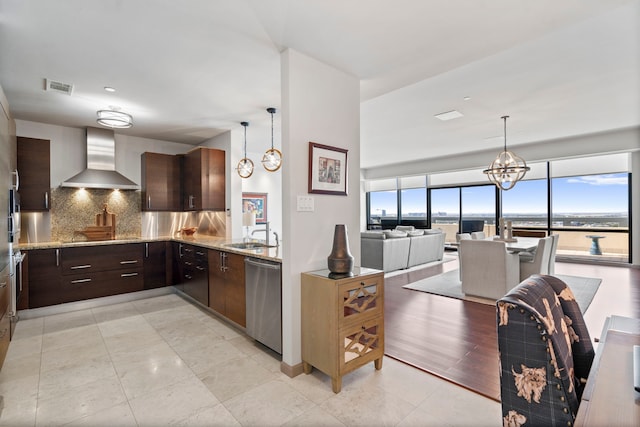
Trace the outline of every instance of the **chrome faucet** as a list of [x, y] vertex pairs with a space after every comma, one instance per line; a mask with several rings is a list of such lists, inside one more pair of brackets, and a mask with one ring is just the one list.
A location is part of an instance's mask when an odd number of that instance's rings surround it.
[[[268, 221], [265, 226], [265, 229], [261, 229], [253, 230], [251, 235], [253, 236], [255, 233], [260, 232], [265, 232], [266, 236], [265, 244], [268, 246], [270, 245], [270, 235], [272, 231], [270, 229], [270, 225]], [[279, 236], [277, 232], [273, 231], [276, 241], [276, 246], [279, 246]]]

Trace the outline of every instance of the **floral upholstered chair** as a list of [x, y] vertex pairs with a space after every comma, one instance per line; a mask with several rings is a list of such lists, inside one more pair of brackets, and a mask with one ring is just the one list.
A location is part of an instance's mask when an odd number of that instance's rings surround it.
[[594, 356], [593, 346], [581, 312], [572, 292], [563, 281], [553, 276], [533, 275], [522, 282], [497, 302], [497, 319], [503, 425], [511, 427], [526, 426], [572, 426], [576, 416], [583, 390]]

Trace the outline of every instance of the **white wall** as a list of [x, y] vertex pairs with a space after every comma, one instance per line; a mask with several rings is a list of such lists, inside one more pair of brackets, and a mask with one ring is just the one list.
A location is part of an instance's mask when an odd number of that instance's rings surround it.
[[[333, 68], [289, 48], [281, 54], [282, 98], [282, 144], [285, 157], [282, 176], [283, 212], [283, 235], [287, 243], [283, 248], [283, 362], [291, 366], [301, 363], [300, 310], [300, 272], [327, 269], [327, 257], [332, 250], [333, 232], [336, 224], [346, 224], [349, 234], [349, 245], [357, 266], [360, 260], [360, 248], [359, 229], [360, 224], [359, 139], [359, 79]], [[339, 196], [312, 194], [315, 204], [315, 212], [296, 212], [297, 195], [308, 196], [308, 145], [310, 141], [348, 150], [348, 196]]]
[[[86, 168], [86, 128], [75, 128], [21, 120], [16, 120], [16, 132], [18, 136], [50, 140], [51, 164], [51, 186], [56, 187], [63, 181]], [[122, 135], [115, 133], [116, 170], [139, 185], [141, 181], [141, 154], [146, 151], [169, 154], [176, 154], [185, 153], [194, 147], [191, 145]]]

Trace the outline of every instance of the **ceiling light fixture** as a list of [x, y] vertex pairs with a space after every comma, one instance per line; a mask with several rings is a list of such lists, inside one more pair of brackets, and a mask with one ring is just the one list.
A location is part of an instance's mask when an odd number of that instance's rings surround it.
[[104, 89], [105, 91], [113, 93], [114, 92], [116, 92], [116, 89], [112, 87], [108, 86], [105, 86]]
[[244, 156], [239, 162], [236, 169], [238, 173], [241, 178], [248, 178], [253, 174], [254, 165], [252, 161], [247, 158], [246, 149], [246, 130], [249, 125], [249, 122], [241, 122], [241, 124], [244, 128]]
[[276, 111], [276, 109], [272, 107], [266, 109], [271, 115], [271, 148], [265, 152], [261, 161], [265, 169], [270, 172], [274, 172], [281, 168], [282, 162], [282, 152], [274, 148], [274, 137], [273, 135], [274, 131], [273, 116]]
[[133, 123], [132, 116], [126, 113], [122, 112], [116, 107], [110, 106], [110, 110], [101, 110], [97, 111], [97, 122], [101, 125], [112, 128], [131, 128]]
[[503, 190], [509, 190], [513, 188], [519, 180], [521, 180], [530, 169], [524, 160], [513, 153], [507, 150], [506, 135], [506, 121], [509, 116], [503, 116], [504, 124], [504, 151], [500, 153], [483, 173], [487, 175], [490, 181]]
[[446, 121], [458, 118], [463, 117], [463, 114], [456, 110], [440, 113], [434, 116], [435, 117], [442, 121]]

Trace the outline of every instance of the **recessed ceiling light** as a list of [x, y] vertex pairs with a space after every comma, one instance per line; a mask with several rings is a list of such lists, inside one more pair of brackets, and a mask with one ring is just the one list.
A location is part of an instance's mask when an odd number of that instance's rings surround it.
[[434, 116], [440, 120], [445, 121], [446, 121], [454, 119], [461, 117], [463, 117], [463, 114], [455, 110], [451, 110], [453, 111], [444, 112], [436, 115]]
[[114, 88], [109, 86], [105, 86], [104, 89], [105, 91], [110, 92], [114, 92], [117, 90]]
[[465, 101], [469, 101], [471, 98], [470, 96], [466, 96], [462, 99]]

